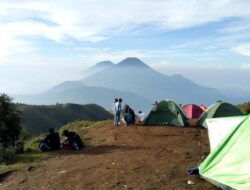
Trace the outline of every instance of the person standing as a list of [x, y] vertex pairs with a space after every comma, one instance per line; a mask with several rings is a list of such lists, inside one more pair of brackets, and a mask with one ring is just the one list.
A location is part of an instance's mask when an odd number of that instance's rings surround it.
[[120, 122], [120, 117], [122, 105], [121, 106], [122, 100], [123, 99], [119, 98], [118, 102], [115, 103], [115, 116], [114, 123], [117, 128], [118, 126], [118, 125]]
[[113, 121], [115, 126], [116, 116], [116, 111], [115, 111], [116, 109], [116, 105], [118, 101], [118, 98], [115, 98], [112, 106], [112, 111], [114, 116], [114, 120]]

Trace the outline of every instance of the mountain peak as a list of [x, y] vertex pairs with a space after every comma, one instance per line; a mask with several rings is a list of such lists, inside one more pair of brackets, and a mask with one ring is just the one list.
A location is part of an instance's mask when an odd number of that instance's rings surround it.
[[117, 66], [122, 66], [137, 67], [149, 67], [139, 59], [135, 57], [129, 57], [125, 59], [118, 63]]
[[96, 65], [94, 66], [101, 67], [106, 67], [114, 65], [115, 64], [110, 61], [103, 61], [96, 63]]

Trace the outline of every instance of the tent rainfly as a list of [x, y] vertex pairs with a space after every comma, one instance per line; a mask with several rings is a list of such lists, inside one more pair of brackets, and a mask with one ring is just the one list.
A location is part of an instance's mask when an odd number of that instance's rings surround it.
[[170, 125], [179, 126], [179, 127], [187, 125], [187, 120], [185, 116], [180, 107], [177, 106], [177, 104], [170, 100], [164, 100], [160, 102], [151, 110], [151, 111], [147, 117], [144, 122], [144, 125]]
[[[206, 120], [208, 128], [210, 144], [211, 148], [211, 152], [208, 156], [199, 167], [199, 172], [202, 177], [219, 187], [225, 190], [250, 190], [250, 139], [250, 115], [246, 116], [212, 119]], [[224, 128], [222, 131], [217, 129]]]
[[204, 112], [199, 106], [192, 104], [186, 104], [188, 105], [184, 105], [182, 108], [182, 110], [183, 110], [185, 114], [188, 119], [192, 119], [199, 118], [202, 113]]
[[204, 126], [202, 127], [207, 128], [206, 122], [205, 121], [206, 119], [215, 118], [225, 117], [238, 116], [243, 116], [243, 114], [238, 108], [233, 105], [229, 103], [223, 102], [218, 102], [214, 104], [207, 108], [205, 112], [200, 116], [197, 123], [200, 126]]

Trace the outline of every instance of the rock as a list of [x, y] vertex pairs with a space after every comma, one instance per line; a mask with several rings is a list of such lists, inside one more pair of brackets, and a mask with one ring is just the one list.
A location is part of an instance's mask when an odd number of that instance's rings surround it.
[[194, 185], [196, 183], [190, 180], [188, 180], [187, 183], [189, 185]]
[[22, 178], [24, 179], [21, 179], [20, 178], [19, 183], [22, 183], [26, 181], [26, 179]]
[[57, 172], [60, 174], [65, 173], [66, 173], [65, 169], [64, 171]]
[[33, 166], [31, 166], [26, 170], [30, 171], [30, 172], [35, 170], [35, 167]]

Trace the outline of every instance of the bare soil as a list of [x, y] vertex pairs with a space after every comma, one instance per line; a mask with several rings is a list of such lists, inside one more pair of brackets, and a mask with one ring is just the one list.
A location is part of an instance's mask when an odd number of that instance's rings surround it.
[[[111, 123], [102, 127], [85, 129], [85, 134], [84, 138], [92, 145], [78, 152], [61, 150], [55, 157], [43, 161], [31, 169], [27, 168], [13, 172], [5, 177], [0, 182], [0, 189], [8, 189], [12, 190], [16, 189], [25, 190], [32, 189], [57, 190], [72, 189], [92, 190], [96, 189], [105, 190], [116, 189], [114, 190], [127, 189], [160, 190], [216, 190], [217, 188], [199, 177], [199, 175], [186, 175], [186, 168], [197, 166], [202, 161], [202, 157], [208, 154], [209, 148], [206, 130], [196, 127], [176, 128], [178, 127], [149, 127], [135, 126], [127, 127], [123, 126], [115, 128]], [[187, 184], [188, 179], [196, 183], [192, 185]]]

